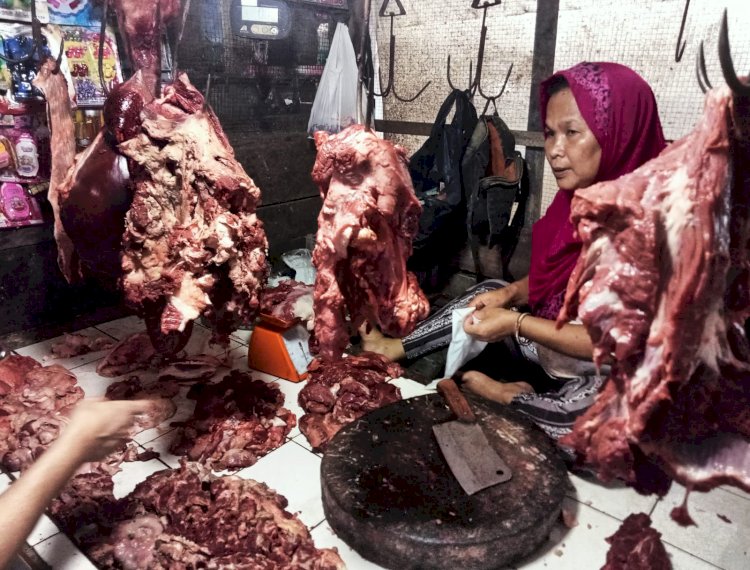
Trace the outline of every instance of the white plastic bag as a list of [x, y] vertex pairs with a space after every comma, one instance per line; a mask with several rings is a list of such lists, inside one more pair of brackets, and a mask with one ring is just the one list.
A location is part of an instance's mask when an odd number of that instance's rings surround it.
[[338, 23], [332, 42], [330, 51], [312, 107], [307, 130], [311, 135], [320, 130], [333, 134], [357, 122], [357, 99], [358, 71], [355, 53], [346, 24]]
[[474, 312], [474, 306], [462, 309], [457, 309], [452, 312], [452, 336], [447, 355], [445, 374], [446, 378], [450, 377], [464, 364], [479, 354], [487, 346], [487, 342], [478, 340], [464, 332], [463, 323], [468, 315]]
[[294, 279], [299, 282], [311, 285], [315, 284], [316, 271], [312, 261], [312, 256], [310, 250], [306, 249], [297, 249], [282, 254], [282, 259], [286, 265], [295, 271]]

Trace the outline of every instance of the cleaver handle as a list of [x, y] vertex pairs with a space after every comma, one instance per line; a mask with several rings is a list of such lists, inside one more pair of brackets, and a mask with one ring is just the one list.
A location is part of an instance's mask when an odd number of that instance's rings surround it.
[[459, 421], [466, 423], [472, 423], [476, 422], [476, 417], [463, 394], [458, 388], [455, 382], [452, 378], [447, 378], [438, 382], [437, 386], [437, 390], [443, 397], [451, 410], [456, 416]]

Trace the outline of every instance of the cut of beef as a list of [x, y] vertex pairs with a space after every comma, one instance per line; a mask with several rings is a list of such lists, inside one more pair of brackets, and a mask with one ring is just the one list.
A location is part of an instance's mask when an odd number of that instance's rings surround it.
[[228, 366], [227, 363], [214, 356], [206, 354], [201, 354], [174, 361], [164, 368], [160, 370], [159, 377], [159, 381], [192, 382], [213, 377], [221, 366]]
[[99, 517], [100, 532], [95, 541], [84, 545], [95, 562], [102, 568], [148, 568], [156, 570], [178, 568], [244, 568], [256, 570], [294, 569], [299, 570], [343, 570], [344, 564], [334, 549], [316, 549], [307, 528], [298, 518], [286, 511], [287, 501], [264, 484], [235, 477], [214, 477], [207, 468], [195, 463], [183, 464], [180, 469], [160, 471], [148, 477], [111, 513]]
[[303, 322], [310, 331], [314, 323], [313, 298], [314, 287], [294, 280], [284, 280], [274, 287], [267, 287], [264, 291], [260, 303], [260, 312], [277, 318], [287, 322]]
[[661, 539], [661, 534], [651, 527], [651, 521], [648, 515], [641, 513], [628, 515], [616, 533], [606, 539], [611, 546], [607, 554], [606, 562], [601, 570], [671, 570], [672, 565]]
[[53, 344], [51, 348], [52, 354], [58, 358], [68, 358], [79, 355], [110, 349], [115, 345], [115, 341], [111, 337], [103, 336], [94, 337], [78, 333], [64, 333], [63, 339]]
[[148, 334], [144, 331], [130, 335], [119, 342], [106, 357], [99, 362], [96, 370], [99, 375], [106, 377], [117, 377], [150, 366], [156, 354]]
[[215, 470], [236, 469], [254, 464], [257, 460], [282, 444], [286, 436], [296, 424], [296, 418], [289, 410], [282, 407], [285, 398], [276, 384], [271, 384], [258, 380], [253, 380], [251, 374], [234, 370], [221, 381], [215, 384], [195, 384], [187, 395], [197, 400], [193, 415], [179, 431], [170, 449], [172, 453], [185, 456], [192, 461], [199, 461]]
[[156, 381], [144, 385], [138, 376], [132, 376], [127, 379], [112, 384], [107, 388], [105, 396], [111, 400], [152, 400], [151, 406], [140, 413], [131, 433], [134, 435], [142, 431], [156, 427], [174, 415], [177, 408], [172, 399], [179, 391], [179, 387], [175, 382], [165, 381]]
[[[328, 360], [340, 359], [350, 334], [366, 321], [379, 327], [385, 334], [400, 338], [409, 333], [429, 312], [429, 303], [419, 287], [415, 276], [406, 270], [406, 261], [412, 253], [412, 240], [417, 230], [421, 207], [412, 187], [404, 149], [380, 138], [360, 125], [354, 125], [333, 136], [318, 131], [315, 136], [318, 153], [312, 176], [319, 188], [324, 202], [318, 218], [318, 229], [313, 259], [317, 270], [314, 301], [315, 333], [321, 357]], [[347, 325], [347, 312], [351, 322]]]
[[388, 379], [400, 376], [402, 372], [400, 367], [383, 356], [375, 353], [364, 353], [332, 362], [316, 360], [309, 366], [310, 378], [298, 397], [299, 405], [307, 412], [300, 420], [300, 428], [314, 449], [322, 449], [329, 440], [344, 426], [371, 411], [401, 399], [401, 394], [398, 387], [387, 382]]
[[629, 175], [577, 191], [571, 211], [584, 247], [570, 283], [559, 324], [579, 316], [595, 344], [595, 362], [612, 364], [612, 374], [593, 406], [578, 421], [565, 442], [605, 480], [618, 476], [642, 489], [652, 484], [659, 469], [687, 487], [705, 491], [721, 484], [733, 484], [750, 491], [750, 350], [743, 326], [750, 312], [750, 260], [748, 256], [750, 182], [747, 149], [730, 136], [731, 91], [725, 87], [708, 93], [703, 118], [691, 134], [669, 146], [662, 154]]
[[118, 150], [130, 159], [134, 198], [126, 219], [126, 229], [123, 239], [122, 282], [127, 302], [141, 311], [158, 315], [161, 333], [182, 332], [191, 321], [203, 314], [212, 322], [215, 340], [226, 343], [229, 335], [241, 324], [251, 323], [258, 308], [261, 287], [268, 275], [265, 260], [266, 236], [255, 212], [261, 193], [238, 162], [214, 114], [206, 107], [202, 96], [182, 73], [174, 83], [166, 87], [164, 97], [146, 105], [142, 112], [142, 130], [138, 135], [121, 143]]

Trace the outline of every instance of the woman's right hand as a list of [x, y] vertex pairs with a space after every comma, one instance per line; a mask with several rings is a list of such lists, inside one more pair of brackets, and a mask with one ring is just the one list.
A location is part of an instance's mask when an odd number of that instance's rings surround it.
[[482, 293], [473, 298], [468, 306], [479, 309], [486, 308], [510, 308], [513, 303], [513, 295], [512, 291], [509, 291], [509, 287], [504, 287], [499, 289]]

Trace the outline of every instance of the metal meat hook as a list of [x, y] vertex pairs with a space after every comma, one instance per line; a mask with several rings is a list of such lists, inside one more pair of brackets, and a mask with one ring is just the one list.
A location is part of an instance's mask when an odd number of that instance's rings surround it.
[[[718, 53], [723, 76], [727, 84], [735, 94], [746, 96], [750, 96], [750, 84], [743, 82], [738, 76], [735, 70], [731, 55], [731, 49], [729, 44], [727, 10], [725, 9], [723, 13], [719, 35], [718, 44]], [[704, 93], [712, 87], [707, 75], [703, 45], [703, 42], [701, 42], [696, 63], [696, 73], [700, 88]]]
[[[406, 98], [399, 95], [396, 91], [394, 82], [395, 70], [395, 44], [396, 40], [394, 32], [394, 17], [407, 14], [400, 0], [395, 0], [399, 10], [398, 14], [391, 10], [387, 15], [385, 10], [390, 0], [384, 0], [379, 13], [381, 17], [388, 15], [390, 16], [390, 31], [388, 83], [382, 93], [377, 93], [373, 86], [372, 93], [376, 96], [385, 98], [392, 92], [394, 97], [401, 102], [412, 102], [418, 98], [427, 88], [431, 84], [431, 80], [411, 98]], [[380, 84], [383, 85], [382, 77], [379, 70], [379, 74]]]
[[[488, 108], [490, 102], [495, 103], [498, 98], [502, 96], [506, 87], [513, 65], [509, 68], [503, 85], [499, 93], [494, 96], [489, 96], [485, 94], [481, 86], [482, 71], [485, 52], [486, 38], [488, 29], [486, 25], [487, 8], [500, 4], [502, 0], [485, 0], [480, 6], [480, 0], [473, 0], [472, 7], [476, 9], [483, 8], [483, 15], [479, 46], [477, 55], [476, 70], [476, 75], [472, 78], [472, 67], [470, 62], [469, 81], [469, 86], [467, 90], [472, 97], [477, 91], [488, 103], [485, 108]], [[450, 76], [450, 55], [448, 56], [447, 77], [449, 85], [454, 90], [458, 89], [453, 83]]]
[[686, 46], [686, 41], [682, 40], [687, 17], [689, 9], [690, 0], [686, 0], [685, 6], [683, 14], [680, 28], [675, 51], [675, 62], [680, 62], [683, 56]]
[[[43, 44], [42, 25], [37, 16], [36, 9], [36, 2], [32, 0], [30, 4], [31, 14], [32, 45], [28, 55], [18, 59], [9, 58], [0, 52], [0, 60], [10, 64], [16, 64], [25, 63], [32, 60], [35, 54], [38, 53], [41, 60]], [[62, 54], [64, 50], [64, 35], [60, 41], [60, 51], [56, 60], [58, 71], [62, 58]]]

